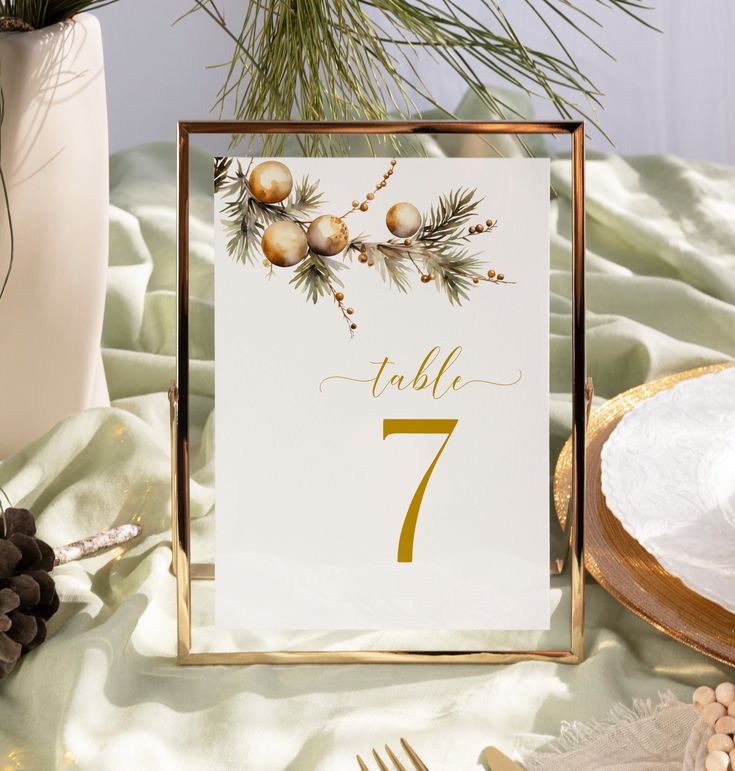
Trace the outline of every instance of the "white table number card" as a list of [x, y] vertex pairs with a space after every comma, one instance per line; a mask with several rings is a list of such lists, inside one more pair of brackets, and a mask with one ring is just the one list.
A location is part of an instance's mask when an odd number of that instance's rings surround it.
[[427, 158], [249, 158], [215, 159], [216, 543], [216, 625], [231, 629], [433, 630], [549, 628], [549, 163], [547, 159]]

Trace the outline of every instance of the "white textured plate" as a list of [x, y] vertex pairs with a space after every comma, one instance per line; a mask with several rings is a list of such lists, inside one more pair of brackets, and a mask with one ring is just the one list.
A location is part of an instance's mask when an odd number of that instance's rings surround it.
[[607, 505], [629, 534], [657, 559], [662, 566], [692, 590], [735, 613], [735, 368], [684, 381], [646, 400], [623, 418], [604, 445], [601, 455], [601, 482]]

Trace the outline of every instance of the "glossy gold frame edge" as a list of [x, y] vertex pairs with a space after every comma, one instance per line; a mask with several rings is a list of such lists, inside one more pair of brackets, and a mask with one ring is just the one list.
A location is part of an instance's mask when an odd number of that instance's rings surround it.
[[[584, 123], [579, 121], [526, 122], [442, 121], [418, 121], [344, 122], [270, 121], [180, 121], [177, 125], [177, 291], [176, 378], [169, 391], [171, 427], [172, 473], [172, 568], [176, 578], [177, 616], [177, 665], [319, 664], [506, 664], [529, 660], [576, 664], [584, 659], [584, 544], [585, 434], [591, 390], [586, 378], [585, 338], [585, 291], [584, 268], [585, 248]], [[571, 576], [570, 646], [568, 650], [490, 651], [252, 651], [192, 652], [191, 580], [214, 578], [213, 565], [190, 563], [189, 386], [189, 140], [190, 134], [301, 134], [529, 134], [570, 135], [572, 142], [572, 280], [573, 284], [572, 385], [573, 418], [572, 429], [572, 493], [568, 524], [568, 552]]]

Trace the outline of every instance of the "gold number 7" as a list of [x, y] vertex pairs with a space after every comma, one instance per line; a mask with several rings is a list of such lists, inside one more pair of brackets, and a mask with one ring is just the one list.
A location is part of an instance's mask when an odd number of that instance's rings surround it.
[[408, 507], [399, 539], [397, 562], [412, 562], [412, 556], [415, 531], [420, 508], [426, 488], [432, 473], [458, 421], [457, 419], [383, 419], [383, 439], [394, 434], [446, 434], [446, 438], [421, 480]]

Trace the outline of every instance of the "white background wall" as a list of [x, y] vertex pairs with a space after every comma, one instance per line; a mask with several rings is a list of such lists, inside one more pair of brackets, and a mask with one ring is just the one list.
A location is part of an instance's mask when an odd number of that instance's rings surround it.
[[[662, 30], [662, 35], [644, 28], [619, 11], [592, 9], [606, 26], [595, 35], [618, 59], [615, 63], [579, 37], [572, 37], [572, 51], [581, 67], [606, 94], [601, 121], [621, 153], [669, 153], [691, 158], [735, 164], [735, 82], [732, 51], [735, 34], [735, 4], [730, 0], [651, 0], [657, 7], [645, 17]], [[106, 61], [111, 151], [148, 141], [174, 138], [176, 119], [208, 117], [222, 74], [206, 67], [229, 60], [232, 45], [224, 33], [200, 12], [172, 26], [172, 21], [190, 8], [194, 0], [122, 0], [97, 12], [103, 27]], [[459, 92], [457, 75], [428, 63], [424, 76], [441, 103], [450, 109], [455, 106]], [[505, 0], [503, 6], [532, 46], [548, 45], [545, 34], [519, 0]], [[485, 18], [479, 0], [459, 0], [479, 21]], [[538, 103], [535, 117], [555, 117], [548, 105]], [[594, 136], [591, 148], [610, 151], [610, 146], [600, 137]], [[238, 2], [230, 0], [228, 5], [234, 23]]]

